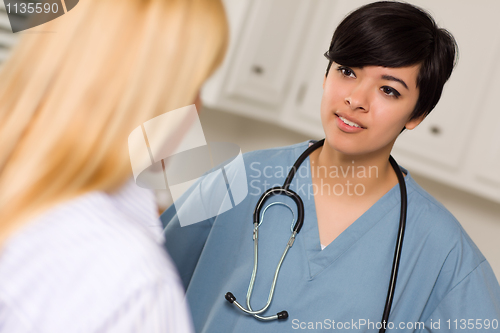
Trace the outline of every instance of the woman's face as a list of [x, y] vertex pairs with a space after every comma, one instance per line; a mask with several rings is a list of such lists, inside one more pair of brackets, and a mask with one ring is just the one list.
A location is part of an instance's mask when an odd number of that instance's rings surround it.
[[348, 155], [355, 155], [390, 152], [392, 145], [403, 128], [412, 129], [418, 125], [423, 119], [409, 120], [410, 115], [414, 109], [420, 92], [416, 86], [419, 65], [397, 68], [389, 68], [377, 66], [356, 67], [352, 68], [333, 63], [323, 83], [324, 90], [321, 103], [321, 117], [327, 143], [335, 150]]

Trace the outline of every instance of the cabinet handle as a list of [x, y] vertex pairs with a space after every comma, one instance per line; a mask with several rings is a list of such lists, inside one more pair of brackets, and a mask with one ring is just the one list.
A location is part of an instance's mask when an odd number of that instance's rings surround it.
[[436, 125], [432, 125], [430, 128], [430, 132], [434, 135], [437, 136], [441, 134], [442, 132], [441, 128], [440, 127]]
[[264, 68], [262, 66], [258, 65], [253, 65], [251, 69], [253, 73], [258, 74], [256, 75], [260, 75], [264, 73]]

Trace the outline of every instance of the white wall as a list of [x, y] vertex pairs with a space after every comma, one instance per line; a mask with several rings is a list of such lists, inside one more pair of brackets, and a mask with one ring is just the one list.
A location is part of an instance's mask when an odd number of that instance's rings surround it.
[[[427, 179], [412, 172], [413, 178], [432, 195], [447, 207], [457, 218], [488, 260], [493, 268], [498, 279], [500, 279], [500, 205], [498, 204]], [[320, 139], [312, 138], [266, 123], [215, 110], [205, 109], [201, 113], [201, 121], [207, 141], [223, 141], [238, 144], [244, 152], [273, 147], [288, 145], [305, 141], [309, 139]]]

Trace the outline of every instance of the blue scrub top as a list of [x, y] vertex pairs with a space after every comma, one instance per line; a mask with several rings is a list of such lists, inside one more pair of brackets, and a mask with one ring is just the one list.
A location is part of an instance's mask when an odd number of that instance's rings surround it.
[[[305, 218], [303, 227], [282, 265], [272, 303], [263, 315], [268, 316], [287, 309], [290, 318], [283, 321], [262, 322], [243, 313], [223, 297], [230, 290], [241, 304], [246, 305], [245, 298], [253, 267], [252, 214], [260, 195], [271, 186], [282, 185], [289, 169], [302, 152], [308, 147], [309, 141], [292, 146], [251, 152], [243, 155], [249, 193], [245, 199], [234, 208], [201, 222], [181, 227], [173, 205], [161, 217], [165, 230], [167, 248], [178, 269], [185, 287], [196, 331], [217, 333], [226, 332], [292, 332], [298, 330], [372, 332], [378, 331], [386, 299], [398, 229], [400, 212], [400, 193], [397, 184], [322, 251], [320, 245], [309, 159], [305, 160], [294, 179], [290, 188], [298, 193], [304, 202]], [[417, 184], [405, 169], [408, 195], [408, 209], [407, 224], [397, 284], [387, 332], [500, 332], [500, 287], [489, 264], [452, 214]], [[276, 266], [290, 236], [291, 213], [285, 206], [275, 205], [267, 211], [264, 221], [259, 230], [259, 265], [251, 304], [255, 311], [266, 304]], [[196, 210], [213, 205], [210, 193], [216, 185], [212, 177], [207, 176], [191, 187], [175, 205], [179, 207]], [[295, 210], [293, 202], [285, 196], [274, 196], [269, 202], [277, 201], [286, 202]]]

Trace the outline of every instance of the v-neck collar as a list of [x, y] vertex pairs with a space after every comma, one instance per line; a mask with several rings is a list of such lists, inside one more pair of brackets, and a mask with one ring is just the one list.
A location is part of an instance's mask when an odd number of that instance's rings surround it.
[[[303, 197], [305, 218], [303, 226], [297, 238], [299, 238], [306, 257], [308, 261], [309, 271], [309, 278], [312, 279], [333, 263], [354, 245], [373, 227], [385, 216], [392, 210], [400, 207], [399, 185], [397, 184], [390, 190], [329, 244], [325, 249], [321, 250], [317, 217], [314, 196], [309, 194]], [[302, 167], [307, 167], [307, 177], [297, 177], [296, 184], [308, 188], [312, 188], [312, 179], [310, 169], [310, 161], [309, 157], [303, 162]], [[404, 180], [407, 181], [409, 176], [408, 172], [404, 170], [407, 175]]]

